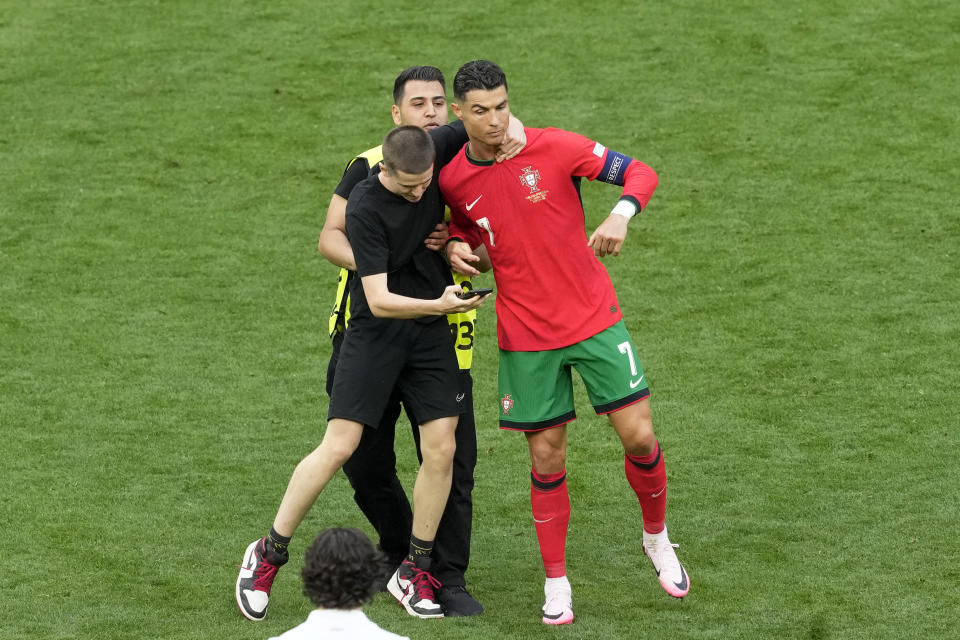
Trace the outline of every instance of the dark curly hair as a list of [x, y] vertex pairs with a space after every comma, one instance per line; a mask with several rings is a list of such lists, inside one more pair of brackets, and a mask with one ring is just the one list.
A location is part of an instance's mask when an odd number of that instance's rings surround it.
[[502, 86], [507, 90], [507, 81], [503, 70], [495, 63], [485, 60], [474, 60], [461, 66], [454, 79], [453, 86], [454, 97], [461, 103], [466, 99], [466, 93], [473, 90], [492, 90]]
[[301, 575], [304, 584], [303, 592], [316, 607], [332, 609], [352, 609], [360, 607], [372, 598], [376, 590], [375, 582], [383, 567], [384, 557], [373, 545], [367, 535], [355, 528], [333, 527], [320, 532], [306, 551]]

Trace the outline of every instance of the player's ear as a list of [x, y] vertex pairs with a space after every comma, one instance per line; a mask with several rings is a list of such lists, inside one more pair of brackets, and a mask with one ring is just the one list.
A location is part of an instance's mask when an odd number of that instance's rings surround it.
[[400, 126], [402, 123], [400, 110], [398, 106], [394, 104], [391, 109], [393, 121], [394, 121], [395, 125]]
[[462, 119], [461, 114], [461, 112], [459, 104], [455, 102], [451, 102], [450, 107], [453, 112], [458, 119]]

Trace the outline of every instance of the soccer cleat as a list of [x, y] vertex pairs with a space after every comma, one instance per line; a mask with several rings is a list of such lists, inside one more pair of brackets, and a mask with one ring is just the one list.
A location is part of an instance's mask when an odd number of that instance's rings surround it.
[[262, 621], [266, 616], [271, 588], [278, 569], [287, 562], [287, 555], [266, 549], [266, 537], [253, 542], [247, 547], [240, 570], [235, 589], [237, 604], [242, 614], [247, 618], [253, 621]]
[[422, 618], [439, 618], [444, 616], [442, 607], [439, 603], [434, 590], [440, 588], [441, 583], [429, 573], [429, 561], [425, 567], [419, 567], [406, 558], [393, 575], [387, 586], [388, 590], [407, 611], [410, 615]]
[[443, 609], [445, 617], [464, 617], [478, 615], [484, 612], [483, 606], [468, 592], [464, 586], [458, 585], [448, 585], [442, 587], [437, 593], [438, 599]]
[[572, 623], [574, 619], [574, 614], [572, 608], [572, 593], [568, 582], [564, 579], [564, 584], [549, 587], [545, 586], [545, 603], [542, 608], [543, 611], [542, 622], [548, 625], [563, 625]]
[[676, 598], [682, 598], [688, 593], [690, 586], [690, 581], [686, 571], [676, 556], [675, 550], [679, 545], [671, 544], [665, 530], [661, 534], [651, 535], [644, 532], [643, 539], [643, 550], [650, 559], [655, 569], [662, 587], [670, 595]]

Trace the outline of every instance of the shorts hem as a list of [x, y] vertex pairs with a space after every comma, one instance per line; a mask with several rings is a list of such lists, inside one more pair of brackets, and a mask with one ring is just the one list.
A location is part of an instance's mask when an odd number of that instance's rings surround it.
[[557, 427], [562, 426], [576, 419], [575, 411], [571, 411], [550, 419], [534, 422], [522, 422], [500, 419], [499, 424], [500, 429], [524, 432], [535, 432], [542, 431]]
[[597, 415], [604, 415], [615, 412], [626, 407], [636, 403], [650, 396], [650, 392], [649, 388], [644, 388], [628, 396], [611, 402], [600, 405], [595, 405], [594, 408]]

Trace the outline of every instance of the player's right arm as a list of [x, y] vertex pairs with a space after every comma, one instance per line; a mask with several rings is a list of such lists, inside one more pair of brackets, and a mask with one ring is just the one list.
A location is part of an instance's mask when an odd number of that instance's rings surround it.
[[[473, 224], [453, 201], [448, 199], [450, 206], [450, 212], [449, 237], [445, 249], [447, 261], [451, 268], [462, 275], [472, 277], [479, 275], [480, 271], [487, 272], [490, 268], [491, 262], [485, 246], [482, 242]], [[443, 181], [441, 177], [441, 188], [443, 191]], [[471, 248], [477, 247], [476, 252]]]
[[[469, 277], [473, 277], [480, 274], [479, 266], [481, 262], [481, 257], [476, 254], [470, 247], [469, 243], [456, 239], [452, 239], [447, 243], [446, 250], [447, 259], [452, 269], [461, 274]], [[486, 262], [489, 264], [489, 257]]]
[[346, 210], [347, 200], [334, 193], [329, 204], [318, 244], [319, 251], [327, 260], [336, 265], [353, 271], [357, 270], [354, 254], [346, 234]]
[[438, 299], [428, 300], [409, 297], [389, 292], [386, 272], [361, 277], [361, 281], [368, 306], [374, 317], [402, 319], [409, 319], [433, 315], [445, 315], [453, 313], [463, 313], [479, 307], [490, 295], [481, 296], [465, 300], [461, 299], [456, 295], [462, 291], [460, 285], [449, 285]]

